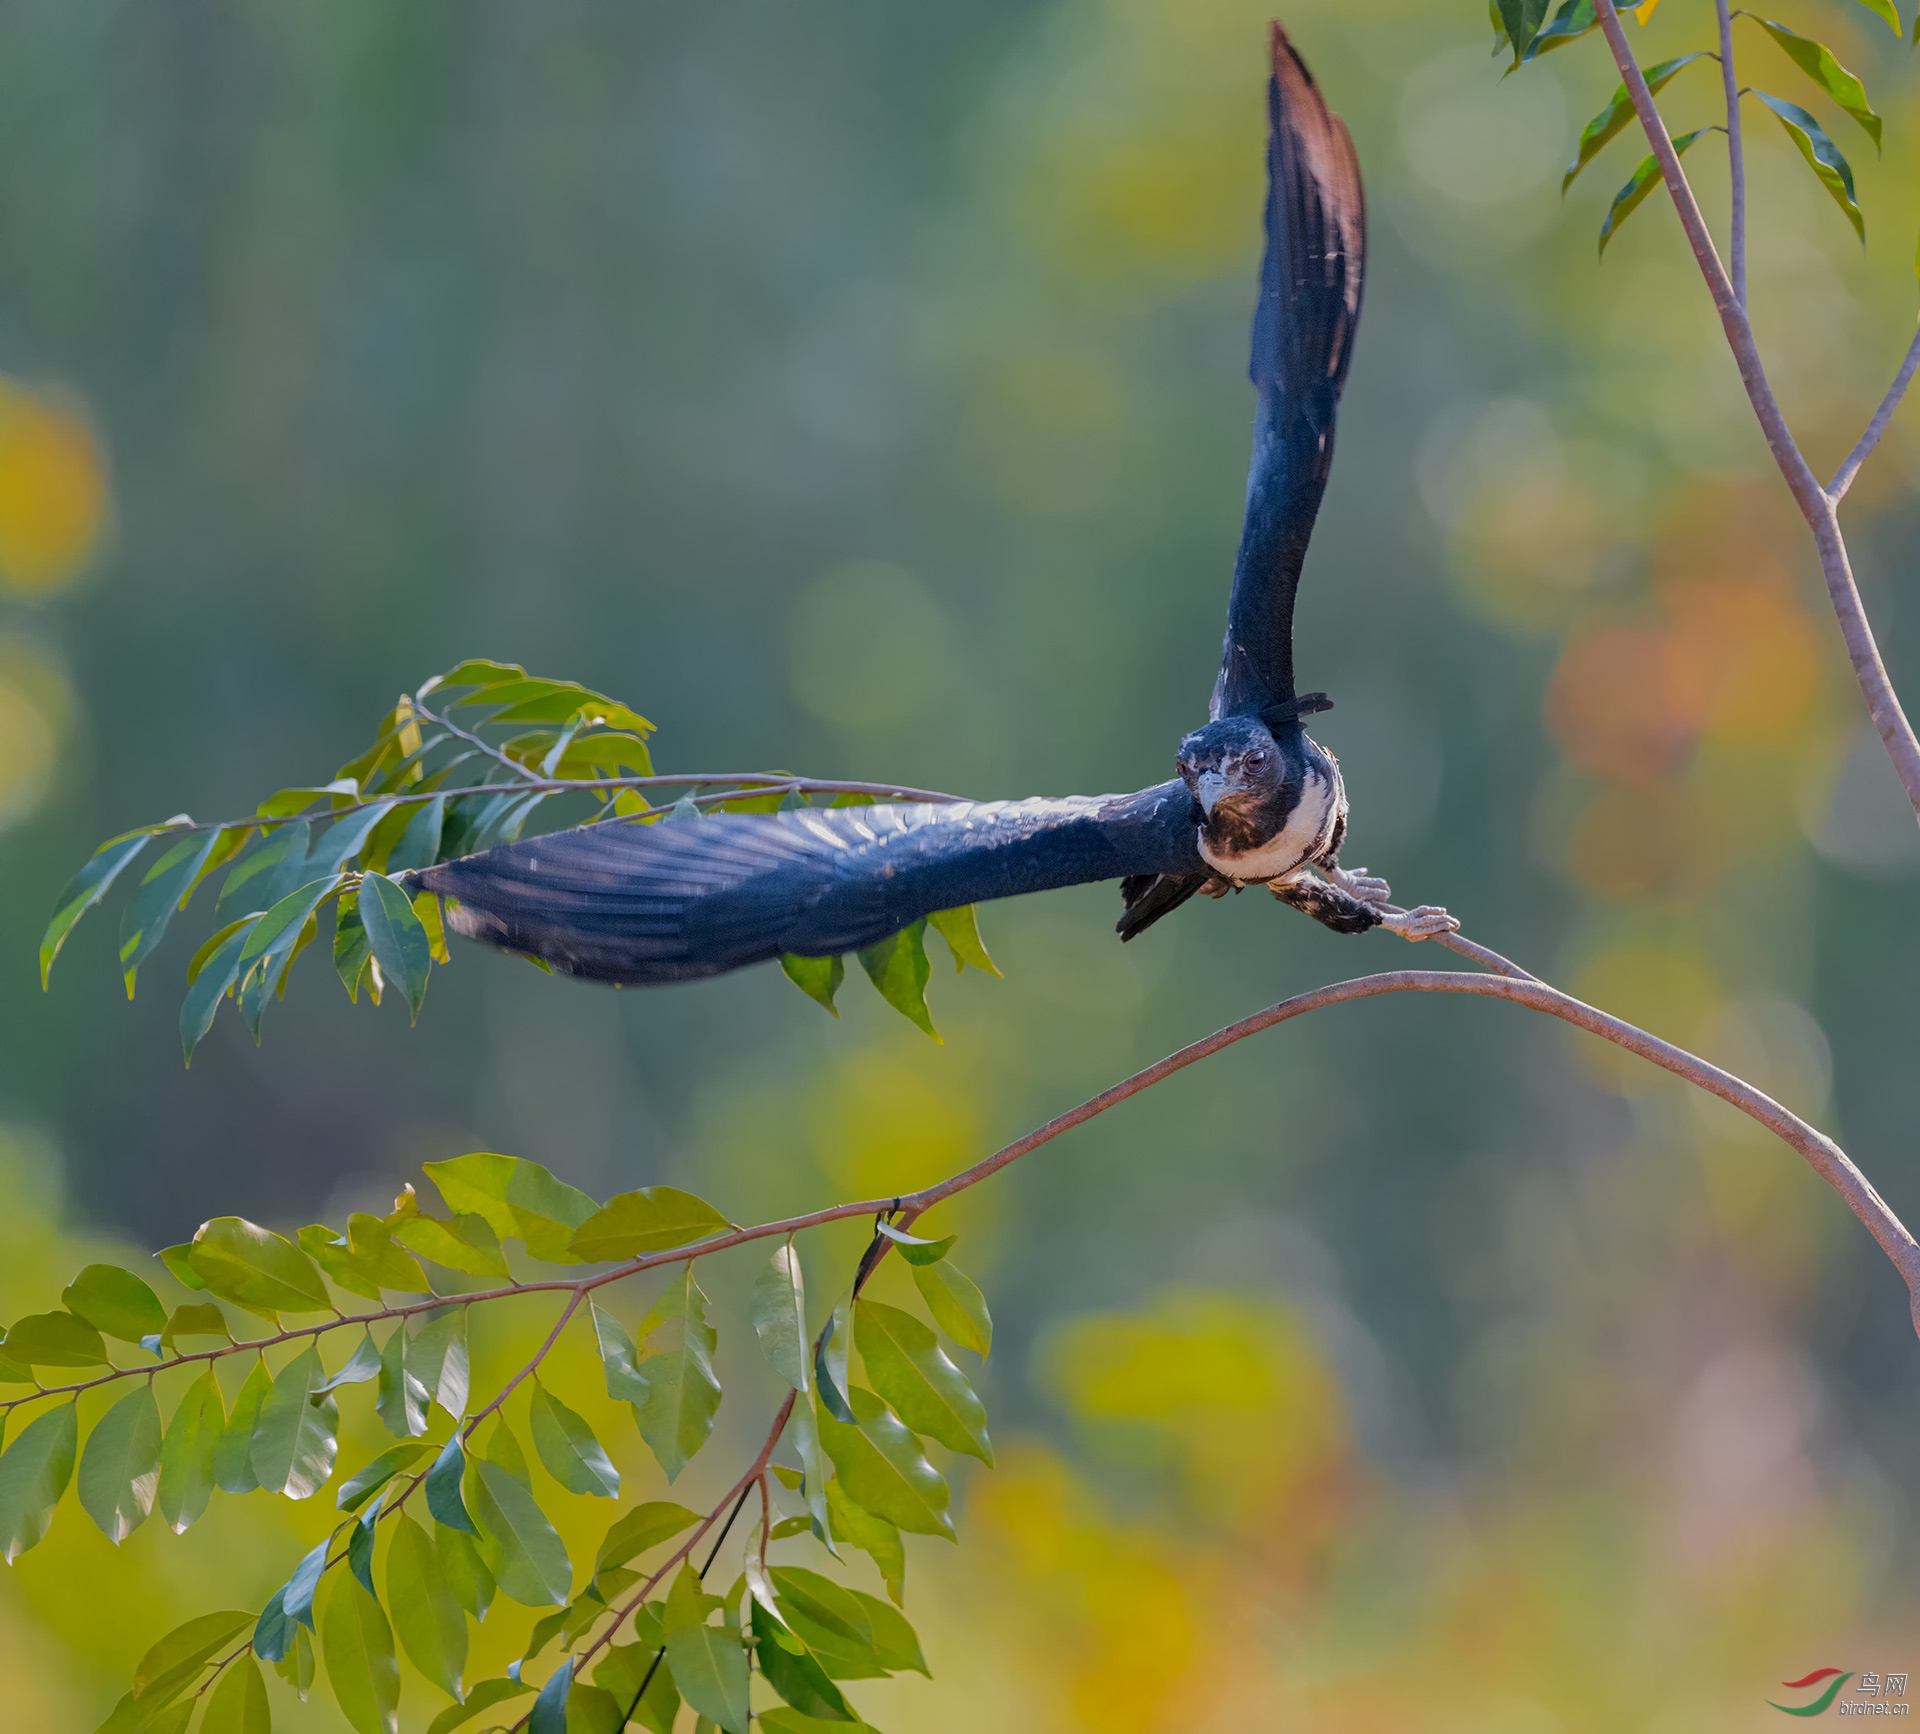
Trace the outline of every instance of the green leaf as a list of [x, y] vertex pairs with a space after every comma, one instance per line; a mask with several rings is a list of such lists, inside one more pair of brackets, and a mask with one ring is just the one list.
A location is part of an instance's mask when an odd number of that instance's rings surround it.
[[5, 1333], [5, 1353], [10, 1359], [33, 1367], [85, 1367], [109, 1364], [102, 1336], [94, 1326], [63, 1310], [24, 1316]]
[[1864, 217], [1856, 200], [1851, 167], [1812, 115], [1799, 106], [1756, 89], [1752, 94], [1774, 113], [1813, 171], [1852, 225], [1864, 245]]
[[749, 1674], [747, 1654], [736, 1632], [702, 1623], [686, 1625], [665, 1633], [667, 1659], [677, 1690], [694, 1711], [732, 1734], [749, 1734]]
[[410, 1660], [428, 1679], [457, 1700], [462, 1694], [461, 1680], [468, 1652], [467, 1618], [444, 1582], [431, 1538], [425, 1529], [402, 1511], [396, 1520], [387, 1560], [387, 1597], [400, 1642]]
[[441, 1314], [407, 1342], [404, 1353], [406, 1371], [417, 1378], [432, 1400], [457, 1421], [465, 1416], [470, 1393], [470, 1362], [466, 1331], [467, 1315], [465, 1307], [455, 1307]]
[[374, 1546], [373, 1525], [378, 1519], [380, 1507], [377, 1502], [348, 1530], [347, 1563], [350, 1571], [370, 1594], [376, 1594], [373, 1578], [373, 1556]]
[[859, 1506], [847, 1494], [836, 1475], [826, 1483], [826, 1498], [831, 1532], [835, 1538], [869, 1553], [881, 1575], [889, 1594], [896, 1603], [901, 1601], [904, 1589], [905, 1557], [904, 1546], [899, 1530], [892, 1524]]
[[938, 1240], [916, 1236], [894, 1226], [882, 1218], [875, 1222], [876, 1233], [894, 1243], [901, 1258], [912, 1265], [930, 1265], [940, 1262], [957, 1241], [958, 1235], [950, 1235]]
[[287, 1653], [274, 1662], [275, 1670], [295, 1691], [301, 1702], [306, 1702], [316, 1673], [316, 1657], [311, 1633], [304, 1627], [296, 1626], [293, 1631], [292, 1643]]
[[[1542, 55], [1566, 46], [1582, 38], [1598, 27], [1599, 22], [1592, 0], [1564, 0], [1552, 20], [1539, 31], [1521, 59], [1523, 63], [1531, 63]], [[1507, 39], [1503, 23], [1498, 27], [1501, 43]]]
[[393, 1230], [379, 1217], [356, 1212], [349, 1218], [349, 1235], [342, 1237], [325, 1225], [310, 1225], [299, 1232], [299, 1246], [337, 1286], [376, 1302], [383, 1302], [388, 1289], [410, 1294], [431, 1293], [431, 1286], [413, 1255], [393, 1243]]
[[811, 958], [788, 954], [781, 958], [782, 968], [788, 979], [837, 1018], [838, 1014], [834, 1001], [845, 974], [844, 959], [838, 955], [822, 958]]
[[858, 1722], [858, 1718], [817, 1659], [799, 1639], [784, 1643], [781, 1627], [773, 1613], [756, 1598], [752, 1608], [752, 1624], [757, 1641], [755, 1656], [764, 1679], [786, 1702], [804, 1714], [839, 1723]]
[[953, 956], [957, 975], [969, 966], [998, 978], [1002, 975], [988, 953], [979, 932], [976, 911], [972, 904], [935, 913], [928, 917], [929, 925], [945, 939]]
[[[1603, 254], [1611, 237], [1661, 180], [1659, 164], [1650, 154], [1636, 168], [1633, 174], [1615, 195], [1600, 232], [1599, 251]], [[1712, 128], [1700, 128], [1671, 140], [1676, 152], [1682, 154]]]
[[272, 1315], [282, 1312], [332, 1311], [332, 1303], [318, 1269], [294, 1244], [277, 1234], [234, 1215], [205, 1221], [192, 1240], [188, 1257], [192, 1267], [210, 1293], [244, 1307]]
[[335, 1581], [322, 1618], [320, 1636], [330, 1687], [346, 1720], [358, 1734], [397, 1734], [400, 1681], [392, 1630], [377, 1601], [349, 1574]]
[[171, 1353], [181, 1338], [206, 1336], [231, 1341], [231, 1334], [225, 1318], [217, 1305], [207, 1302], [186, 1304], [176, 1307], [168, 1316], [159, 1334], [161, 1347]]
[[336, 1495], [336, 1507], [351, 1513], [395, 1476], [412, 1467], [429, 1448], [423, 1441], [409, 1439], [389, 1448], [360, 1470], [343, 1482]]
[[436, 1524], [435, 1548], [442, 1578], [457, 1602], [477, 1620], [484, 1619], [496, 1591], [495, 1581], [479, 1554], [472, 1537], [458, 1529]]
[[191, 976], [190, 986], [182, 1005], [180, 1027], [185, 1063], [190, 1066], [193, 1053], [209, 1031], [222, 999], [235, 984], [239, 971], [239, 958], [255, 918], [249, 917], [226, 931], [226, 935], [204, 959], [196, 959], [200, 966]]
[[[634, 1719], [653, 1734], [672, 1734], [681, 1702], [662, 1653], [663, 1646], [658, 1640], [612, 1646], [593, 1674], [596, 1685], [609, 1692], [622, 1707], [639, 1702]], [[640, 1616], [636, 1616], [636, 1629], [640, 1624]]]
[[706, 1297], [699, 1287], [689, 1262], [661, 1296], [650, 1317], [661, 1320], [655, 1335], [665, 1345], [640, 1361], [637, 1371], [647, 1382], [646, 1398], [634, 1406], [639, 1430], [671, 1483], [710, 1435], [722, 1393], [711, 1363], [718, 1337], [706, 1317]]
[[256, 1360], [236, 1398], [226, 1424], [215, 1446], [213, 1462], [215, 1484], [222, 1492], [242, 1496], [260, 1486], [252, 1464], [252, 1436], [262, 1407], [272, 1387], [272, 1377], [263, 1360]]
[[403, 832], [388, 854], [384, 867], [385, 873], [394, 874], [432, 866], [438, 859], [443, 832], [446, 797], [440, 796], [415, 806]]
[[191, 1246], [187, 1242], [160, 1249], [154, 1256], [159, 1258], [170, 1274], [184, 1286], [197, 1292], [204, 1292], [205, 1284], [192, 1268], [190, 1261]]
[[810, 1525], [815, 1536], [837, 1557], [830, 1521], [827, 1494], [830, 1470], [821, 1440], [815, 1406], [804, 1400], [796, 1400], [789, 1421], [791, 1442], [803, 1465], [802, 1488], [809, 1510]]
[[1863, 5], [1886, 21], [1897, 39], [1904, 34], [1898, 12], [1892, 0], [1859, 0]]
[[792, 1629], [817, 1656], [826, 1672], [834, 1679], [872, 1678], [886, 1673], [875, 1648], [871, 1620], [861, 1600], [852, 1591], [817, 1572], [798, 1567], [775, 1567], [771, 1572], [782, 1612]]
[[673, 1249], [725, 1231], [732, 1226], [718, 1211], [695, 1195], [670, 1187], [656, 1185], [617, 1195], [578, 1226], [569, 1243], [570, 1259], [582, 1262], [623, 1261], [648, 1253]]
[[836, 1419], [851, 1425], [855, 1419], [844, 1394], [848, 1384], [848, 1304], [843, 1301], [834, 1311], [828, 1327], [816, 1341], [814, 1357], [814, 1374], [819, 1397], [825, 1411]]
[[[237, 960], [238, 972], [243, 982], [257, 981], [256, 998], [262, 1009], [267, 995], [280, 989], [283, 977], [307, 930], [307, 925], [322, 901], [342, 883], [338, 874], [309, 879], [275, 903], [249, 928]], [[259, 1017], [257, 1011], [248, 1018], [257, 1043], [259, 1036]]]
[[241, 858], [227, 875], [216, 902], [216, 916], [234, 911], [257, 914], [267, 909], [309, 876], [304, 873], [311, 833], [309, 822], [300, 820], [263, 832], [260, 843]]
[[162, 1441], [157, 1501], [163, 1519], [175, 1533], [183, 1533], [207, 1510], [214, 1487], [214, 1454], [225, 1425], [224, 1401], [216, 1375], [211, 1367], [182, 1396]]
[[147, 870], [122, 916], [120, 962], [129, 998], [133, 997], [137, 968], [161, 940], [173, 915], [182, 907], [223, 834], [212, 830], [190, 835], [170, 848]]
[[1513, 64], [1517, 67], [1544, 22], [1549, 0], [1497, 0], [1498, 11], [1514, 54]]
[[337, 1453], [338, 1405], [330, 1393], [316, 1393], [325, 1376], [317, 1346], [311, 1346], [281, 1368], [263, 1402], [252, 1438], [251, 1457], [254, 1473], [262, 1487], [297, 1501], [311, 1497], [331, 1476]]
[[635, 1344], [624, 1326], [610, 1313], [603, 1311], [590, 1298], [589, 1305], [598, 1351], [601, 1357], [608, 1395], [615, 1400], [628, 1402], [637, 1406], [647, 1401], [650, 1391], [649, 1380], [637, 1369]]
[[425, 1479], [424, 1490], [429, 1512], [445, 1528], [477, 1536], [479, 1532], [463, 1496], [466, 1461], [463, 1435], [457, 1426], [438, 1454]]
[[264, 1678], [256, 1661], [250, 1656], [241, 1656], [229, 1664], [212, 1691], [201, 1727], [201, 1734], [271, 1734], [271, 1709]]
[[855, 1386], [848, 1396], [858, 1424], [850, 1426], [824, 1415], [818, 1418], [823, 1445], [843, 1480], [848, 1495], [863, 1507], [908, 1532], [955, 1536], [947, 1511], [950, 1495], [946, 1482], [924, 1457], [914, 1436], [873, 1392]]
[[863, 1591], [850, 1590], [870, 1621], [876, 1653], [883, 1666], [894, 1671], [916, 1671], [931, 1679], [917, 1635], [901, 1612]]
[[567, 1706], [573, 1683], [574, 1661], [570, 1656], [563, 1657], [559, 1666], [549, 1678], [539, 1693], [527, 1719], [527, 1734], [567, 1734]]
[[349, 860], [363, 854], [370, 836], [396, 805], [392, 799], [378, 801], [335, 820], [313, 846], [308, 863], [309, 873], [340, 873]]
[[256, 1623], [252, 1646], [255, 1654], [277, 1664], [296, 1651], [299, 1628], [314, 1629], [313, 1599], [327, 1564], [330, 1541], [322, 1540], [304, 1556], [287, 1582], [271, 1597]]
[[925, 1000], [925, 990], [931, 971], [923, 944], [927, 923], [923, 918], [875, 945], [862, 949], [858, 954], [860, 962], [883, 999], [937, 1042], [943, 1041], [933, 1026]]
[[449, 1706], [438, 1715], [429, 1726], [428, 1734], [451, 1734], [469, 1721], [504, 1702], [531, 1692], [532, 1686], [515, 1680], [502, 1678], [476, 1682], [464, 1702]]
[[1749, 14], [1802, 71], [1861, 126], [1879, 149], [1882, 141], [1882, 120], [1870, 106], [1860, 80], [1843, 66], [1826, 47], [1777, 23]]
[[415, 1022], [424, 1000], [432, 965], [430, 940], [405, 891], [385, 875], [369, 871], [362, 876], [357, 908], [374, 957], [387, 981], [401, 987], [407, 996]]
[[336, 1371], [321, 1378], [314, 1388], [316, 1395], [348, 1385], [368, 1382], [377, 1378], [380, 1366], [380, 1355], [370, 1336], [364, 1336], [356, 1346], [346, 1362]]
[[169, 1700], [195, 1680], [207, 1662], [227, 1646], [253, 1622], [253, 1614], [235, 1609], [195, 1616], [150, 1646], [134, 1670], [132, 1697], [149, 1710]]
[[700, 1521], [699, 1514], [672, 1502], [644, 1502], [621, 1516], [610, 1528], [596, 1558], [595, 1573], [621, 1566]]
[[505, 1281], [511, 1275], [496, 1233], [484, 1218], [471, 1214], [458, 1215], [450, 1221], [415, 1213], [392, 1225], [393, 1238], [418, 1255], [451, 1270]]
[[132, 1273], [107, 1263], [86, 1265], [60, 1295], [66, 1309], [107, 1335], [134, 1344], [165, 1329], [167, 1312], [150, 1286]]
[[586, 1420], [536, 1382], [530, 1405], [530, 1426], [535, 1449], [548, 1472], [568, 1491], [580, 1495], [617, 1498], [620, 1490], [620, 1477]]
[[55, 1509], [72, 1476], [78, 1437], [76, 1403], [67, 1402], [33, 1420], [0, 1456], [0, 1556], [10, 1565], [45, 1537]]
[[520, 1604], [534, 1607], [563, 1605], [569, 1598], [572, 1573], [565, 1547], [524, 1483], [497, 1463], [482, 1460], [473, 1464], [466, 1486], [471, 1509], [480, 1531], [479, 1552], [502, 1592]]
[[984, 1356], [990, 1353], [993, 1325], [984, 1297], [978, 1287], [947, 1258], [932, 1264], [913, 1268], [913, 1279], [940, 1330], [952, 1341]]
[[963, 1374], [943, 1353], [932, 1330], [902, 1310], [862, 1297], [854, 1303], [855, 1337], [873, 1388], [907, 1426], [956, 1452], [972, 1455], [990, 1466], [993, 1460], [984, 1407]]
[[[1623, 82], [1615, 90], [1607, 106], [1587, 124], [1580, 137], [1577, 158], [1564, 173], [1562, 185], [1563, 196], [1580, 173], [1605, 147], [1634, 121], [1635, 113], [1631, 97]], [[1703, 50], [1678, 57], [1647, 69], [1645, 75], [1650, 91], [1656, 95], [1683, 69], [1694, 62], [1713, 57]]]
[[81, 1505], [111, 1542], [117, 1546], [145, 1521], [152, 1509], [161, 1466], [162, 1425], [152, 1386], [144, 1385], [120, 1399], [93, 1428], [80, 1461], [77, 1489]]
[[88, 910], [101, 900], [121, 873], [136, 859], [158, 828], [148, 827], [109, 840], [100, 846], [62, 892], [38, 950], [43, 991], [48, 983], [52, 964], [75, 925]]
[[765, 1355], [776, 1373], [804, 1397], [809, 1391], [803, 1272], [797, 1252], [790, 1240], [775, 1250], [753, 1285], [751, 1296], [751, 1319]]
[[573, 1233], [600, 1209], [595, 1199], [558, 1180], [540, 1164], [498, 1153], [475, 1153], [444, 1161], [423, 1165], [452, 1211], [480, 1216], [501, 1240], [519, 1238], [531, 1256], [549, 1262], [564, 1264], [580, 1262], [569, 1246]]
[[405, 1366], [407, 1332], [403, 1322], [396, 1325], [382, 1350], [375, 1405], [375, 1412], [389, 1432], [404, 1438], [417, 1437], [427, 1431], [427, 1411], [431, 1397], [421, 1380]]
[[530, 1490], [532, 1486], [531, 1469], [525, 1453], [503, 1415], [496, 1413], [484, 1457], [505, 1469]]

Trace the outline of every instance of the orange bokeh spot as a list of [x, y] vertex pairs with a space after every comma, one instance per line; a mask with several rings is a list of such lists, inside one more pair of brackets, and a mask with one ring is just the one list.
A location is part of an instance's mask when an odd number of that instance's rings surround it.
[[43, 399], [0, 377], [0, 578], [20, 592], [47, 593], [77, 577], [96, 548], [106, 521], [108, 497], [102, 457], [90, 427], [78, 412]]
[[1652, 782], [1670, 774], [1682, 763], [1698, 730], [1685, 664], [1667, 633], [1639, 627], [1608, 627], [1587, 632], [1570, 642], [1553, 676], [1547, 696], [1547, 720], [1552, 733], [1571, 763], [1581, 770], [1634, 782]]

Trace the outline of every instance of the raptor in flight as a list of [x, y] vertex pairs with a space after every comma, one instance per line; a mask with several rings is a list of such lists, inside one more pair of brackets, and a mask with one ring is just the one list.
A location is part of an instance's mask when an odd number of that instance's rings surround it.
[[1252, 333], [1251, 377], [1258, 396], [1253, 452], [1223, 653], [1205, 724], [1179, 742], [1176, 778], [1133, 794], [984, 803], [904, 804], [714, 816], [693, 823], [610, 823], [534, 838], [429, 868], [418, 879], [451, 899], [449, 923], [469, 937], [543, 959], [562, 972], [621, 984], [695, 980], [790, 954], [822, 958], [872, 946], [928, 914], [964, 905], [1106, 879], [1122, 880], [1121, 939], [1131, 939], [1199, 891], [1215, 897], [1254, 883], [1342, 934], [1384, 926], [1409, 938], [1428, 938], [1457, 925], [1441, 909], [1388, 910], [1386, 884], [1339, 868], [1349, 806], [1338, 764], [1302, 727], [1303, 717], [1332, 707], [1322, 693], [1297, 693], [1291, 640], [1296, 589], [1332, 460], [1336, 414], [1360, 314], [1365, 260], [1365, 202], [1353, 144], [1278, 23], [1271, 26], [1266, 244]]

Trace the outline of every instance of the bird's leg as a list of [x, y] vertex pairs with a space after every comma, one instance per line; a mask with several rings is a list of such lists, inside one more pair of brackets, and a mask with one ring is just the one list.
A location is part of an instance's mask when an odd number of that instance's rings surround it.
[[[1340, 867], [1336, 856], [1321, 863], [1333, 886], [1353, 903], [1365, 907], [1375, 919], [1365, 926], [1343, 925], [1335, 929], [1344, 932], [1363, 931], [1375, 924], [1413, 943], [1458, 930], [1460, 923], [1440, 906], [1421, 906], [1407, 911], [1392, 907], [1390, 887], [1385, 879], [1369, 875], [1365, 869], [1350, 871]], [[1295, 902], [1290, 896], [1283, 901]]]
[[1384, 918], [1371, 903], [1352, 895], [1342, 887], [1324, 882], [1303, 870], [1267, 883], [1267, 888], [1278, 900], [1307, 914], [1333, 931], [1344, 934], [1363, 933], [1383, 924]]

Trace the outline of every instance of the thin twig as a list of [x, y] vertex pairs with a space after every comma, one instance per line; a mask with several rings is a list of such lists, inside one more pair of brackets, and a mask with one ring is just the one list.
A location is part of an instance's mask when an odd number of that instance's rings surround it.
[[1836, 506], [1849, 490], [1861, 466], [1878, 445], [1920, 365], [1920, 331], [1916, 331], [1894, 380], [1865, 431], [1826, 489], [1827, 495]]
[[1747, 268], [1747, 203], [1746, 170], [1741, 127], [1740, 92], [1736, 74], [1729, 0], [1716, 0], [1720, 42], [1719, 58], [1724, 89], [1731, 186], [1729, 251], [1731, 264], [1731, 285], [1735, 299], [1744, 310], [1748, 303]]
[[1595, 11], [1721, 321], [1740, 376], [1773, 458], [1813, 534], [1829, 596], [1860, 691], [1916, 815], [1920, 817], [1920, 743], [1891, 683], [1859, 595], [1832, 499], [1819, 483], [1793, 437], [1768, 380], [1747, 313], [1723, 267], [1677, 153], [1623, 29], [1614, 0], [1595, 0]]

